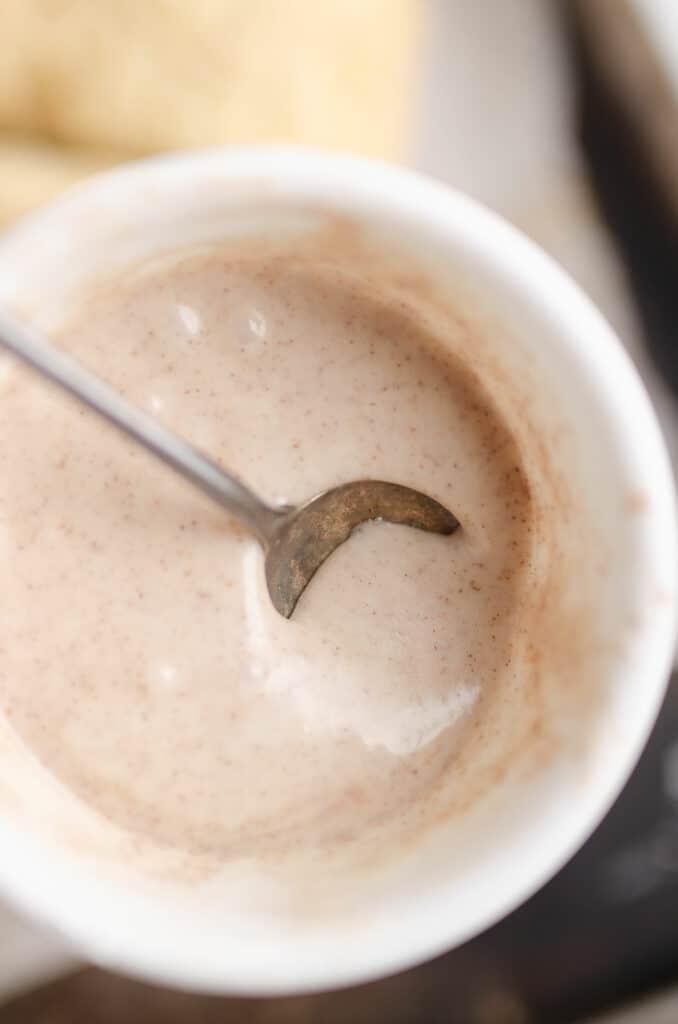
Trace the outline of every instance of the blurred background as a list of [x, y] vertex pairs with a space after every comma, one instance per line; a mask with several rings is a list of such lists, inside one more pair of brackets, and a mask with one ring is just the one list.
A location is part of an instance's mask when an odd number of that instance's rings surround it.
[[[653, 395], [675, 459], [678, 454], [678, 425], [673, 396], [678, 393], [678, 0], [0, 0], [0, 232], [23, 213], [101, 168], [154, 152], [202, 145], [283, 142], [338, 148], [407, 164], [456, 186], [502, 213], [558, 258], [601, 307], [626, 343]], [[584, 1021], [674, 1024], [678, 1021], [678, 682], [674, 679], [658, 725], [639, 767], [603, 826], [558, 877], [513, 916], [459, 950], [391, 979], [344, 992], [282, 1000], [213, 999], [166, 992], [83, 966], [61, 944], [0, 905], [0, 1024], [226, 1024], [230, 1022], [436, 1024], [555, 1024]]]

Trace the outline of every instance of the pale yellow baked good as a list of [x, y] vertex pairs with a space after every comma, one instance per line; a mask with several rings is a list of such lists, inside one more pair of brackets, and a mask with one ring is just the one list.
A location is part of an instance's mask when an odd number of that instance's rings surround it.
[[[292, 142], [334, 147], [385, 157], [397, 157], [402, 149], [412, 91], [419, 0], [5, 0], [1, 7], [0, 132], [17, 132], [53, 142], [108, 148], [136, 154], [166, 149], [228, 143]], [[70, 156], [49, 158], [39, 175], [69, 176]], [[20, 162], [30, 163], [28, 150]]]
[[13, 219], [40, 203], [49, 200], [82, 178], [110, 166], [119, 159], [118, 155], [91, 150], [55, 146], [41, 140], [9, 137], [0, 135], [0, 225]]
[[414, 77], [420, 0], [4, 0], [0, 6], [2, 58], [0, 62], [0, 224], [116, 158], [106, 152], [125, 157], [168, 149], [230, 143], [305, 143], [395, 159], [402, 155], [408, 132]]

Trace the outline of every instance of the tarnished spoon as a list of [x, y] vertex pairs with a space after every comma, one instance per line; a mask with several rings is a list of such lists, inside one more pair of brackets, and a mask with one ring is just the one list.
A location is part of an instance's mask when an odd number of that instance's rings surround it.
[[321, 564], [360, 524], [369, 520], [384, 520], [440, 534], [451, 534], [460, 526], [455, 516], [435, 500], [411, 488], [383, 481], [359, 480], [326, 491], [297, 507], [270, 507], [237, 479], [180, 437], [134, 406], [88, 370], [53, 346], [35, 331], [0, 314], [0, 345], [81, 401], [142, 445], [220, 504], [254, 533], [264, 548], [267, 586], [274, 606], [282, 616], [290, 617], [303, 591]]

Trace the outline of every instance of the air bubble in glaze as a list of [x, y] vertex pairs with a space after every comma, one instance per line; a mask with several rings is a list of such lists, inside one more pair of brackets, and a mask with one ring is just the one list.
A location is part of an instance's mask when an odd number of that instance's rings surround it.
[[269, 330], [268, 319], [262, 310], [256, 306], [250, 305], [234, 314], [232, 324], [234, 339], [240, 351], [246, 354], [256, 355], [264, 351], [269, 337]]

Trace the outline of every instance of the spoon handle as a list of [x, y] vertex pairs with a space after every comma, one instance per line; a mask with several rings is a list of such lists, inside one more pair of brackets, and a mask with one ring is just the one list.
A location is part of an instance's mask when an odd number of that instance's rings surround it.
[[0, 311], [0, 346], [27, 364], [46, 378], [85, 404], [124, 433], [128, 435], [230, 512], [246, 526], [265, 544], [281, 513], [268, 506], [238, 480], [188, 443], [129, 402], [102, 380], [48, 342], [36, 331], [6, 317]]

